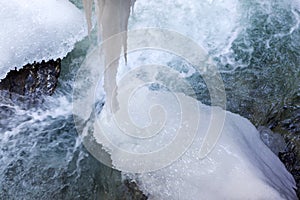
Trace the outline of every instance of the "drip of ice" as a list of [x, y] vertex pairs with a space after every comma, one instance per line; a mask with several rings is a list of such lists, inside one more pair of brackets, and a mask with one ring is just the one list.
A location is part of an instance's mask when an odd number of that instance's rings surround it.
[[[97, 0], [95, 4], [95, 8], [97, 19], [97, 23], [99, 35], [104, 40], [114, 35], [122, 32], [127, 31], [128, 21], [130, 13], [131, 8], [133, 9], [136, 0], [113, 0], [109, 1], [101, 0]], [[112, 55], [108, 55], [112, 53], [119, 54], [123, 46], [125, 58], [126, 60], [127, 39], [125, 34], [125, 37], [122, 37], [118, 44], [114, 44], [115, 48], [111, 50], [104, 49], [106, 56], [114, 56]], [[90, 32], [92, 28], [92, 16], [93, 0], [83, 0], [83, 3], [86, 15], [86, 18], [88, 26], [88, 31]], [[112, 48], [111, 46], [107, 49]], [[114, 15], [111, 14], [114, 13]]]
[[62, 0], [58, 1], [54, 0], [13, 0], [9, 1], [0, 1], [0, 15], [2, 27], [0, 31], [0, 79], [4, 78], [7, 72], [12, 69], [21, 67], [28, 63], [32, 63], [35, 61], [47, 60], [51, 59], [62, 58], [73, 49], [75, 43], [83, 38], [87, 33], [85, 25], [83, 13], [67, 0]]

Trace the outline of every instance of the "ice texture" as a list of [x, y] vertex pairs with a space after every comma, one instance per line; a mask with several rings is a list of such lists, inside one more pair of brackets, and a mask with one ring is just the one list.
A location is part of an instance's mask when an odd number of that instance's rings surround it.
[[15, 68], [19, 68], [28, 63], [32, 63], [35, 61], [39, 61], [60, 58], [64, 57], [69, 52], [73, 49], [75, 43], [83, 38], [87, 33], [83, 12], [76, 8], [73, 4], [66, 0], [12, 0], [8, 1], [0, 1], [0, 16], [1, 20], [0, 39], [0, 79], [4, 78], [8, 71]]
[[[236, 114], [214, 107], [205, 105], [188, 96], [172, 93], [168, 91], [159, 89], [150, 89], [140, 88], [132, 95], [128, 110], [132, 122], [141, 127], [147, 126], [152, 121], [147, 114], [156, 104], [162, 106], [167, 117], [163, 127], [159, 132], [147, 139], [129, 136], [121, 127], [119, 121], [112, 120], [104, 107], [93, 127], [95, 140], [110, 154], [113, 166], [123, 171], [123, 176], [136, 182], [140, 189], [152, 200], [174, 200], [207, 199], [211, 200], [226, 199], [252, 199], [256, 200], [263, 199], [297, 199], [295, 191], [295, 180], [279, 159], [263, 142], [258, 131], [250, 121]], [[197, 106], [185, 111], [199, 122], [197, 131], [192, 143], [183, 154], [158, 170], [148, 171], [148, 166], [140, 163], [142, 159], [130, 160], [128, 152], [132, 155], [144, 154], [145, 158], [151, 166], [159, 166], [175, 154], [179, 154], [180, 142], [178, 148], [169, 149], [170, 154], [166, 155], [162, 153], [156, 157], [147, 155], [170, 146], [168, 146], [179, 133], [179, 128], [183, 126], [194, 126], [193, 124], [185, 123], [177, 99], [181, 102], [194, 102]], [[211, 126], [217, 126], [212, 123], [212, 115], [221, 116], [225, 111], [225, 119], [220, 137], [212, 151], [205, 158], [200, 155], [202, 143]], [[127, 172], [139, 165], [142, 171]], [[164, 116], [156, 115], [151, 118], [160, 120]], [[192, 132], [184, 132], [187, 138], [191, 137]], [[199, 118], [192, 113], [199, 112]], [[90, 150], [92, 154], [96, 156], [94, 150]]]
[[[236, 114], [227, 112], [221, 136], [212, 152], [203, 159], [199, 153], [206, 133], [209, 126], [217, 126], [210, 123], [212, 109], [222, 112], [220, 108], [211, 107], [198, 102], [200, 115], [199, 128], [191, 146], [181, 157], [169, 165], [156, 171], [149, 172], [129, 173], [124, 170], [123, 174], [136, 182], [140, 189], [151, 199], [163, 200], [219, 199], [297, 199], [294, 189], [295, 182], [292, 176], [278, 158], [262, 141], [259, 133], [250, 121]], [[233, 0], [229, 1], [215, 0], [217, 1], [208, 1], [156, 0], [150, 1], [141, 0], [136, 2], [134, 13], [129, 20], [129, 30], [148, 27], [158, 27], [177, 31], [195, 40], [198, 44], [202, 45], [215, 56], [228, 53], [232, 42], [243, 28], [241, 19], [244, 13], [240, 6], [240, 1]], [[166, 91], [140, 89], [133, 94], [128, 110], [131, 114], [130, 117], [134, 123], [143, 127], [151, 122], [148, 115], [151, 106], [158, 105], [162, 106], [168, 117], [161, 135], [157, 134], [148, 140], [143, 139], [139, 141], [135, 138], [123, 133], [120, 129], [120, 124], [115, 124], [105, 106], [93, 124], [94, 136], [96, 140], [111, 156], [112, 165], [120, 170], [132, 167], [139, 166], [139, 160], [130, 160], [125, 157], [126, 153], [137, 154], [147, 154], [163, 148], [172, 141], [177, 129], [183, 124], [179, 124], [181, 114], [176, 103]], [[158, 62], [166, 62], [166, 57], [162, 56], [154, 58], [152, 53], [147, 61], [154, 59]], [[164, 161], [165, 157], [160, 159], [153, 156], [149, 163]], [[134, 63], [129, 54], [127, 67]], [[195, 101], [190, 97], [182, 95], [188, 101]], [[161, 119], [160, 115], [155, 115], [153, 119]], [[178, 150], [174, 148], [170, 155]], [[186, 132], [187, 137], [192, 133]], [[106, 135], [97, 133], [106, 132]], [[81, 102], [81, 105], [89, 105]], [[88, 135], [87, 131], [82, 135]], [[87, 128], [83, 131], [91, 130]]]
[[[193, 143], [183, 156], [170, 165], [157, 171], [138, 174], [129, 174], [123, 173], [136, 181], [144, 193], [148, 195], [150, 200], [155, 199], [173, 200], [207, 199], [211, 200], [220, 199], [297, 199], [294, 189], [295, 187], [295, 182], [292, 176], [279, 159], [262, 141], [259, 133], [250, 121], [236, 114], [227, 111], [224, 125], [221, 136], [212, 152], [206, 158], [201, 159], [199, 152], [205, 134], [209, 128], [213, 107], [207, 106], [198, 102], [200, 115], [199, 122], [199, 128]], [[151, 92], [143, 91], [139, 100], [132, 102], [132, 109], [136, 108], [142, 113], [147, 112], [148, 106], [143, 106], [151, 104]], [[163, 105], [170, 115], [176, 117], [176, 105], [171, 103], [170, 99], [164, 97], [166, 92], [159, 92], [163, 94], [155, 94], [163, 98], [155, 97], [156, 101], [152, 105], [156, 104]], [[139, 152], [156, 149], [156, 142], [151, 146], [146, 144], [136, 145], [128, 140], [123, 140], [122, 148], [134, 152], [140, 147]], [[170, 140], [168, 136], [173, 137], [174, 131], [164, 131], [165, 136], [160, 140], [160, 144], [167, 144]], [[133, 119], [135, 123], [140, 124], [149, 121], [147, 117], [138, 116]], [[112, 152], [113, 162], [118, 166], [120, 158], [117, 153]], [[171, 125], [167, 123], [165, 130], [172, 128], [176, 129], [180, 124], [175, 124]], [[186, 133], [187, 137], [191, 133]], [[114, 138], [120, 142], [119, 138]]]

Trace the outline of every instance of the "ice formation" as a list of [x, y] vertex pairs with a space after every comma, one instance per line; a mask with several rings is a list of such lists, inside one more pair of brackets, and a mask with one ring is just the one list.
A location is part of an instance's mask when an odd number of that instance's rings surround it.
[[15, 68], [19, 68], [28, 63], [32, 63], [35, 61], [54, 59], [63, 57], [72, 50], [75, 43], [83, 38], [87, 33], [83, 13], [67, 0], [13, 0], [9, 1], [0, 1], [0, 15], [2, 27], [0, 31], [0, 79], [5, 77], [6, 73], [10, 70]]
[[[116, 40], [109, 44], [103, 48], [103, 57], [107, 70], [105, 71], [104, 82], [104, 88], [106, 93], [106, 97], [108, 102], [114, 101], [115, 107], [118, 107], [118, 103], [115, 98], [116, 94], [113, 94], [113, 90], [117, 87], [116, 79], [118, 66], [119, 64], [118, 60], [111, 63], [112, 58], [116, 58], [120, 56], [123, 47], [125, 61], [127, 58], [126, 54], [127, 48], [127, 37], [126, 33], [128, 24], [128, 20], [130, 15], [131, 7], [133, 7], [135, 0], [111, 0], [107, 1], [103, 0], [97, 0], [95, 4], [95, 10], [96, 12], [99, 37], [104, 41], [116, 34], [123, 32], [126, 32], [121, 37], [117, 37]], [[92, 25], [92, 9], [93, 1], [89, 0], [84, 0], [83, 3], [85, 10], [86, 16], [89, 32], [91, 31]]]
[[[163, 106], [167, 120], [164, 127], [161, 131], [162, 135], [155, 135], [147, 141], [142, 138], [136, 138], [124, 133], [120, 124], [122, 120], [116, 123], [104, 108], [94, 121], [90, 121], [91, 127], [85, 127], [83, 135], [88, 135], [90, 130], [94, 130], [94, 137], [110, 155], [112, 165], [118, 169], [124, 169], [123, 174], [135, 181], [141, 190], [151, 199], [160, 199], [169, 200], [178, 199], [182, 200], [201, 199], [296, 199], [294, 179], [274, 153], [263, 143], [257, 130], [250, 121], [236, 114], [227, 112], [221, 136], [212, 152], [203, 159], [199, 153], [208, 127], [216, 124], [210, 124], [212, 110], [223, 112], [220, 108], [211, 107], [203, 104], [188, 96], [176, 94], [187, 102], [195, 102], [199, 106], [187, 111], [198, 111], [200, 115], [197, 133], [191, 145], [184, 154], [169, 165], [160, 169], [149, 172], [131, 173], [125, 171], [131, 166], [135, 167], [140, 165], [139, 160], [128, 160], [128, 153], [134, 154], [142, 154], [146, 156], [155, 150], [165, 148], [164, 144], [169, 144], [177, 130], [183, 125], [179, 123], [181, 114], [176, 101], [172, 101], [172, 94], [165, 90], [140, 88], [132, 96], [128, 110], [131, 118], [135, 123], [142, 127], [150, 123], [149, 112], [153, 106], [158, 105]], [[242, 27], [242, 20], [239, 1], [196, 1], [192, 0], [186, 1], [170, 1], [166, 0], [148, 1], [137, 1], [135, 12], [129, 21], [129, 29], [152, 27], [171, 29], [182, 33], [209, 49], [215, 56], [228, 53], [232, 42]], [[164, 161], [167, 157], [160, 158], [152, 157], [148, 164], [155, 166]], [[155, 64], [167, 62], [163, 56], [155, 57]], [[151, 115], [152, 119], [159, 122], [162, 116], [158, 115]], [[96, 60], [90, 59], [86, 62], [97, 67]], [[153, 59], [153, 53], [143, 59], [147, 61]], [[85, 107], [85, 112], [87, 107], [91, 108], [95, 104], [86, 104], [81, 102]], [[194, 113], [186, 116], [197, 117]], [[98, 133], [106, 131], [106, 135]], [[88, 101], [95, 96], [89, 96]], [[87, 117], [92, 115], [87, 111]], [[192, 133], [186, 131], [187, 136]], [[94, 70], [89, 72], [94, 75]], [[117, 53], [121, 53], [119, 47]], [[143, 77], [143, 73], [138, 74]], [[119, 111], [115, 111], [117, 116]], [[174, 153], [170, 151], [170, 156]], [[119, 84], [123, 86], [127, 84]]]
[[[274, 153], [263, 143], [257, 130], [250, 121], [238, 115], [226, 111], [225, 121], [220, 138], [211, 153], [203, 159], [200, 153], [202, 143], [209, 127], [217, 126], [212, 121], [212, 110], [219, 112], [225, 112], [218, 108], [205, 105], [188, 96], [181, 93], [171, 92], [166, 89], [151, 85], [143, 84], [143, 80], [139, 83], [139, 78], [147, 80], [147, 73], [142, 73], [147, 67], [143, 66], [137, 73], [138, 77], [133, 77], [128, 73], [124, 74], [119, 83], [119, 93], [117, 97], [120, 103], [120, 107], [115, 116], [106, 111], [106, 104], [101, 112], [96, 114], [96, 118], [92, 120], [90, 118], [96, 94], [101, 98], [96, 87], [90, 86], [86, 89], [86, 75], [93, 75], [90, 79], [95, 79], [101, 61], [95, 57], [91, 57], [86, 60], [86, 64], [92, 68], [88, 70], [82, 68], [79, 79], [77, 83], [83, 82], [83, 95], [75, 105], [75, 114], [89, 123], [83, 132], [83, 136], [89, 136], [89, 130], [93, 130], [93, 136], [96, 140], [110, 155], [110, 159], [96, 157], [100, 149], [95, 149], [93, 145], [85, 144], [92, 154], [101, 161], [123, 171], [123, 175], [135, 181], [141, 190], [151, 199], [178, 199], [182, 200], [197, 199], [296, 199], [295, 189], [295, 182], [292, 176]], [[129, 115], [134, 124], [140, 127], [146, 127], [150, 124], [164, 122], [163, 127], [157, 134], [153, 131], [153, 136], [141, 135], [130, 135], [134, 132], [124, 129], [123, 123], [127, 121], [127, 117], [118, 113], [127, 102]], [[181, 136], [182, 141], [194, 134], [192, 133], [194, 120], [199, 121], [197, 130], [191, 146], [185, 143], [187, 150], [181, 155], [182, 143], [171, 149], [168, 154], [154, 154], [160, 150], [166, 148], [177, 137], [178, 131], [181, 127], [186, 127], [186, 131]], [[180, 82], [180, 79], [168, 79], [169, 71], [157, 70], [163, 73], [155, 73], [160, 80]], [[127, 88], [137, 81], [139, 87], [132, 93]], [[131, 97], [129, 101], [122, 99], [122, 95], [130, 93]], [[164, 112], [152, 110], [158, 105], [162, 107]], [[187, 123], [183, 123], [182, 117], [189, 116]], [[137, 174], [131, 172], [132, 167], [136, 170]], [[168, 165], [164, 167], [165, 161]], [[185, 105], [195, 105], [190, 107]], [[155, 170], [151, 171], [152, 166]], [[181, 74], [177, 73], [179, 78]]]
[[[193, 143], [186, 153], [179, 159], [165, 168], [153, 172], [137, 174], [136, 175], [130, 174], [129, 177], [133, 178], [144, 192], [149, 195], [149, 199], [162, 199], [169, 200], [178, 199], [182, 200], [197, 199], [257, 199], [297, 199], [294, 189], [295, 187], [295, 182], [292, 176], [278, 158], [262, 141], [258, 132], [251, 122], [244, 118], [236, 114], [226, 112], [226, 118], [222, 134], [216, 146], [210, 154], [202, 160], [199, 155], [199, 150], [205, 133], [210, 123], [211, 107], [204, 105], [199, 102], [199, 108], [200, 116], [198, 133]], [[161, 102], [162, 105], [167, 105], [171, 106], [167, 98], [165, 102]], [[147, 96], [147, 93], [142, 95]]]
[[[207, 199], [211, 200], [218, 199], [296, 199], [294, 179], [276, 155], [263, 143], [257, 130], [250, 121], [236, 114], [227, 112], [221, 136], [212, 152], [202, 160], [200, 153], [202, 142], [210, 126], [214, 126], [211, 121], [213, 107], [205, 105], [187, 96], [181, 95], [180, 99], [186, 102], [196, 102], [197, 106], [192, 110], [184, 110], [196, 119], [195, 111], [200, 112], [198, 130], [192, 144], [180, 158], [164, 168], [150, 172], [132, 173], [123, 172], [124, 176], [134, 180], [140, 188], [150, 199], [182, 200], [199, 199]], [[185, 124], [179, 119], [182, 115], [176, 97], [168, 91], [154, 91], [145, 87], [139, 89], [133, 95], [128, 109], [133, 122], [141, 128], [152, 122], [147, 113], [155, 105], [163, 106], [167, 120], [162, 130], [146, 140], [126, 135], [120, 128], [120, 122], [109, 119], [104, 109], [94, 124], [94, 136], [99, 144], [103, 145], [104, 149], [110, 153], [113, 166], [119, 169], [130, 169], [140, 165], [141, 171], [148, 170], [147, 166], [142, 164], [138, 156], [129, 159], [128, 154], [145, 154], [144, 158], [151, 167], [159, 166], [178, 151], [181, 147], [175, 148], [167, 156], [162, 153], [152, 157], [148, 155], [165, 148], [170, 148], [169, 145], [179, 133], [179, 128]], [[156, 115], [151, 118], [160, 120], [162, 116]], [[188, 138], [192, 133], [186, 132], [184, 138]], [[223, 112], [220, 108], [216, 108], [217, 112]], [[136, 160], [129, 160], [136, 157]]]

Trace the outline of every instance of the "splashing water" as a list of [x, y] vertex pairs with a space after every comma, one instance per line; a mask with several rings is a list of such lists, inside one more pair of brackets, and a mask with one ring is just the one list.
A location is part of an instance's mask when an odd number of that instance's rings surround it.
[[[275, 121], [282, 104], [289, 103], [299, 92], [299, 39], [299, 7], [288, 1], [217, 1], [148, 1], [138, 0], [135, 5], [134, 13], [129, 17], [129, 30], [147, 27], [157, 27], [175, 30], [191, 38], [206, 49], [222, 73], [226, 91], [229, 109], [249, 118], [253, 122], [261, 125], [269, 123], [263, 121]], [[37, 199], [93, 199], [99, 197], [106, 199], [134, 198], [125, 187], [120, 173], [101, 164], [88, 153], [82, 143], [82, 138], [77, 136], [72, 116], [71, 93], [74, 77], [86, 54], [88, 40], [83, 40], [63, 61], [63, 70], [59, 89], [53, 97], [44, 97], [44, 102], [37, 109], [24, 102], [18, 105], [15, 99], [23, 99], [18, 96], [9, 101], [5, 93], [1, 93], [0, 128], [2, 134], [0, 155], [1, 171], [0, 199], [14, 198]], [[195, 152], [198, 147], [197, 139], [187, 154], [167, 168], [155, 172], [142, 174], [122, 174], [128, 178], [133, 179], [149, 199], [192, 199], [202, 194], [204, 199], [215, 199], [236, 194], [240, 197], [253, 197], [263, 195], [267, 198], [280, 199], [280, 198], [295, 199], [292, 189], [293, 180], [276, 157], [262, 144], [254, 127], [246, 120], [237, 115], [228, 113], [224, 132], [215, 151], [205, 160], [200, 160]], [[132, 69], [145, 64], [159, 64], [168, 66], [181, 74], [193, 87], [188, 89], [176, 81], [167, 84], [173, 85], [176, 90], [194, 97], [208, 104], [211, 103], [205, 82], [189, 63], [169, 53], [155, 50], [137, 51], [127, 55], [127, 67], [124, 60], [120, 58], [117, 82], [122, 79]], [[140, 113], [146, 113], [147, 107], [140, 109], [138, 100], [146, 94], [152, 96], [156, 93], [163, 93], [165, 89], [159, 85], [152, 84], [148, 89], [142, 88], [133, 98], [130, 108], [135, 113], [134, 120], [142, 119], [142, 123], [147, 122]], [[126, 44], [119, 40], [116, 51], [119, 55]], [[144, 102], [151, 106], [155, 99], [146, 98]], [[245, 179], [249, 185], [249, 191], [242, 187]], [[202, 105], [203, 113], [209, 112], [209, 107]], [[174, 80], [166, 76], [157, 76], [163, 80]], [[172, 107], [166, 97], [163, 104]], [[106, 27], [108, 35], [116, 32]], [[276, 168], [278, 177], [272, 178], [275, 172], [271, 171]], [[125, 22], [123, 21], [117, 32], [121, 30]], [[101, 110], [103, 102], [97, 103]], [[278, 195], [285, 194], [285, 198]], [[257, 187], [262, 188], [258, 192]]]

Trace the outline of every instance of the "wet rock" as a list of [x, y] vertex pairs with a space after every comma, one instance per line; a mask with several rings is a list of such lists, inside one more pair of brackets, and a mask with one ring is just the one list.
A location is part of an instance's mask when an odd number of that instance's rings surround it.
[[260, 134], [260, 136], [263, 142], [270, 148], [272, 152], [278, 156], [280, 153], [284, 151], [286, 146], [287, 146], [285, 141], [283, 137], [283, 136], [278, 133], [272, 132], [268, 127], [260, 126], [257, 128]]
[[6, 90], [10, 92], [19, 94], [20, 95], [29, 95], [33, 94], [37, 95], [41, 95], [43, 94], [48, 95], [52, 95], [57, 85], [59, 74], [60, 76], [61, 64], [61, 59], [57, 59], [56, 61], [52, 60], [48, 61], [47, 62], [43, 61], [39, 63], [28, 64], [19, 70], [12, 70], [8, 73], [6, 77], [0, 81], [0, 90]]
[[143, 194], [137, 185], [138, 184], [134, 181], [131, 181], [126, 179], [124, 182], [125, 185], [128, 189], [127, 193], [129, 193], [133, 198], [133, 200], [146, 200], [149, 198], [144, 194]]
[[297, 189], [296, 192], [299, 199], [300, 195], [300, 189], [299, 191], [300, 185], [300, 171], [299, 152], [299, 146], [295, 146], [293, 142], [289, 142], [284, 152], [279, 152], [279, 158], [284, 164], [287, 169], [293, 176], [296, 182]]

